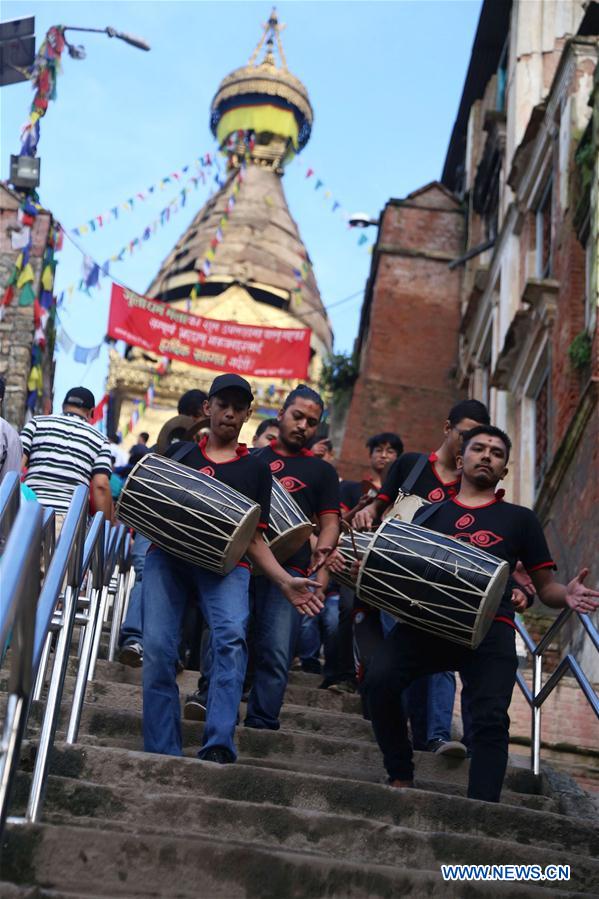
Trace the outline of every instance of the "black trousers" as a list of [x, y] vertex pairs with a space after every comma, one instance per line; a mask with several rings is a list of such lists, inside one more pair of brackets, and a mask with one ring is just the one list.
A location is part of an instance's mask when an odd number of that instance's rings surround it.
[[485, 638], [476, 650], [471, 650], [403, 624], [398, 624], [380, 646], [371, 662], [366, 679], [366, 694], [375, 737], [383, 753], [384, 764], [390, 779], [410, 780], [413, 776], [413, 754], [407, 731], [407, 723], [401, 700], [403, 691], [419, 676], [444, 671], [460, 671], [468, 684], [472, 725], [470, 749], [472, 754], [469, 777], [468, 797], [498, 802], [507, 765], [509, 734], [509, 708], [516, 675], [515, 629], [503, 622], [494, 622]]

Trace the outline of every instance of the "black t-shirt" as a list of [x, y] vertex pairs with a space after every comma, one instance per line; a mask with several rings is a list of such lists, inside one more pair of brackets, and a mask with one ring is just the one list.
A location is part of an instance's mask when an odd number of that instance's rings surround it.
[[[438, 459], [434, 452], [428, 456], [428, 461], [409, 493], [417, 495], [432, 502], [438, 502], [456, 495], [459, 488], [459, 479], [447, 483], [442, 481], [436, 470], [435, 464]], [[377, 498], [383, 500], [389, 505], [393, 503], [397, 497], [399, 491], [422, 454], [410, 452], [402, 454], [391, 466]]]
[[[466, 507], [454, 498], [440, 504], [437, 510], [426, 519], [424, 526], [440, 533], [453, 537], [507, 561], [512, 573], [519, 560], [529, 573], [542, 568], [555, 568], [541, 525], [536, 515], [531, 509], [502, 501], [503, 490], [498, 492], [495, 500], [480, 507]], [[505, 592], [497, 614], [513, 619], [514, 615], [511, 605], [511, 586]], [[417, 511], [414, 517], [414, 524], [425, 513], [426, 508]]]
[[342, 511], [350, 511], [357, 505], [364, 492], [364, 485], [362, 481], [356, 481], [342, 480], [339, 485], [340, 493], [340, 503]]
[[[244, 444], [238, 444], [235, 458], [225, 462], [216, 462], [208, 457], [205, 450], [207, 441], [205, 436], [200, 443], [188, 442], [189, 452], [180, 459], [181, 463], [219, 480], [260, 505], [261, 513], [258, 528], [267, 529], [270, 513], [270, 501], [272, 480], [268, 466], [254, 454], [250, 454]], [[171, 445], [163, 455], [170, 457], [183, 446], [178, 442]]]
[[[338, 475], [331, 465], [307, 450], [303, 450], [294, 455], [286, 456], [277, 453], [271, 444], [258, 450], [250, 457], [266, 462], [272, 474], [289, 493], [310, 520], [317, 519], [321, 514], [332, 513], [339, 514], [340, 508]], [[311, 555], [310, 545], [308, 540], [298, 552], [284, 563], [305, 572], [309, 566]]]

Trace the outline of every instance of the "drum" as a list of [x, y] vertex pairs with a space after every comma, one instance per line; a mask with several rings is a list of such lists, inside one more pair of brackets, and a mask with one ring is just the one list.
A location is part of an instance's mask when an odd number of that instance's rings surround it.
[[253, 537], [260, 518], [260, 506], [221, 481], [177, 462], [153, 453], [143, 457], [132, 470], [120, 494], [116, 509], [117, 518], [143, 535], [164, 550], [180, 558], [222, 575], [229, 573], [241, 559]]
[[[351, 571], [353, 564], [356, 560], [356, 555], [350, 533], [342, 533], [340, 537], [336, 548], [338, 553], [342, 556], [344, 563], [344, 568], [342, 572], [336, 571], [332, 574], [334, 580], [347, 586], [355, 591], [356, 587], [356, 576], [352, 576]], [[353, 532], [353, 538], [360, 561], [365, 554], [373, 538], [373, 534], [366, 532]]]
[[280, 483], [277, 478], [273, 476], [272, 483], [271, 502], [269, 524], [265, 537], [276, 559], [281, 563], [291, 557], [310, 537], [313, 531], [312, 524], [304, 514], [298, 505]]
[[388, 519], [378, 528], [362, 561], [357, 582], [357, 593], [359, 598], [398, 617], [401, 621], [440, 637], [474, 649], [478, 646], [488, 631], [507, 585], [509, 574], [508, 563], [457, 539], [396, 519]]
[[399, 519], [407, 522], [411, 522], [416, 512], [422, 507], [431, 504], [428, 500], [414, 494], [404, 493], [400, 490], [395, 501], [383, 514], [382, 520], [395, 519]]

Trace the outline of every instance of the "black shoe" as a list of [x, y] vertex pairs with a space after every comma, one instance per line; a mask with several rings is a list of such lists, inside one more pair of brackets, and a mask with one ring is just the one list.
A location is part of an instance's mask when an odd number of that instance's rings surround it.
[[198, 690], [193, 693], [188, 695], [185, 702], [184, 707], [183, 717], [188, 720], [205, 721], [206, 717], [207, 695], [202, 691]]
[[311, 659], [301, 661], [301, 670], [305, 673], [321, 675], [322, 673], [321, 665], [318, 661]]
[[139, 642], [132, 643], [123, 645], [119, 652], [118, 659], [120, 663], [133, 668], [138, 668], [142, 666], [143, 662], [143, 647]]
[[427, 751], [437, 754], [453, 758], [466, 759], [467, 751], [465, 745], [457, 741], [444, 741], [439, 739], [431, 741], [427, 744]]
[[358, 689], [356, 681], [347, 680], [343, 680], [332, 684], [327, 688], [333, 692], [343, 694], [353, 694], [357, 693]]
[[327, 689], [334, 685], [337, 682], [335, 678], [329, 677], [325, 677], [318, 687], [320, 689]]
[[203, 754], [198, 756], [199, 760], [208, 761], [220, 764], [224, 764], [235, 763], [235, 758], [228, 748], [216, 746], [209, 749]]

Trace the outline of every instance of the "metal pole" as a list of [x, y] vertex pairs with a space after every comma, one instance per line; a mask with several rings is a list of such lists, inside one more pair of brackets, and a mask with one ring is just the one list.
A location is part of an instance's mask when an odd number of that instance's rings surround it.
[[533, 658], [533, 673], [532, 696], [533, 700], [532, 713], [532, 728], [531, 741], [532, 767], [534, 775], [539, 775], [540, 771], [541, 726], [541, 707], [537, 703], [537, 698], [541, 690], [542, 684], [542, 655], [534, 653]]
[[108, 661], [115, 661], [120, 630], [124, 595], [124, 582], [126, 574], [121, 572], [117, 565], [117, 588], [113, 605], [113, 611], [108, 654]]
[[39, 701], [41, 697], [45, 683], [47, 669], [54, 630], [50, 630], [47, 635], [41, 657], [38, 672], [32, 697], [33, 701]]
[[65, 590], [63, 602], [63, 620], [56, 647], [54, 664], [48, 693], [47, 702], [40, 735], [26, 816], [27, 822], [36, 822], [40, 817], [49, 761], [49, 751], [54, 738], [64, 685], [69, 648], [71, 643], [76, 605], [77, 588], [69, 584]]
[[84, 629], [84, 636], [79, 667], [74, 692], [73, 700], [66, 738], [66, 744], [74, 744], [77, 740], [85, 693], [90, 667], [92, 647], [94, 642], [95, 629], [100, 603], [100, 591], [96, 588], [92, 588], [87, 616], [87, 622]]
[[93, 628], [93, 639], [91, 655], [87, 679], [88, 683], [94, 680], [96, 664], [99, 652], [100, 641], [102, 633], [108, 598], [108, 584], [104, 584], [100, 594], [99, 610]]

